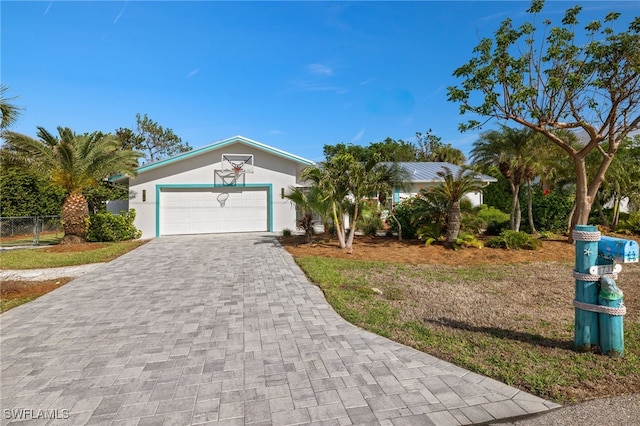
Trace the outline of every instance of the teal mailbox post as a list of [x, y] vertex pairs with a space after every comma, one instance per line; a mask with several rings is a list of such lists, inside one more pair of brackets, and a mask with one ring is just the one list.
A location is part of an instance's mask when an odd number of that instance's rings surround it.
[[575, 315], [575, 327], [574, 346], [577, 351], [595, 351], [616, 357], [623, 356], [624, 350], [623, 316], [627, 313], [623, 301], [623, 293], [617, 286], [615, 280], [622, 268], [619, 263], [638, 262], [639, 249], [636, 241], [601, 236], [595, 226], [577, 225], [572, 234], [576, 243], [576, 261], [573, 275], [576, 280]]

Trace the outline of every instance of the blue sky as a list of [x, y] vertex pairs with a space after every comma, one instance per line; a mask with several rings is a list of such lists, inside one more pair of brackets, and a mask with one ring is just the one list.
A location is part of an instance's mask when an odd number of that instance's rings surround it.
[[[12, 130], [33, 135], [38, 125], [54, 131], [58, 125], [70, 127], [77, 132], [112, 132], [121, 127], [135, 128], [136, 113], [146, 114], [196, 148], [238, 134], [315, 161], [323, 160], [322, 145], [342, 142], [365, 145], [389, 137], [414, 142], [416, 132], [431, 130], [444, 141], [468, 153], [478, 132], [459, 133], [458, 106], [446, 100], [446, 87], [459, 83], [451, 73], [468, 60], [480, 38], [491, 36], [504, 18], [523, 19], [529, 1], [298, 2], [136, 1], [85, 2], [81, 1], [13, 2], [1, 1], [1, 82], [10, 89], [6, 96], [19, 96], [13, 102], [25, 110]], [[585, 24], [613, 10], [623, 13], [622, 23], [627, 23], [639, 13], [638, 1], [548, 1], [543, 12], [555, 22], [559, 22], [565, 9], [579, 3], [584, 6]]]

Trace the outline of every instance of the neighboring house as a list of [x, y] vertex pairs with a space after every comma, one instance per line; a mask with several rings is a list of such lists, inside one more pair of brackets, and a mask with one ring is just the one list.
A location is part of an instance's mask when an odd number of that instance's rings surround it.
[[[393, 202], [396, 203], [416, 195], [420, 190], [439, 185], [442, 181], [437, 172], [444, 171], [444, 167], [449, 168], [454, 176], [456, 176], [461, 167], [450, 163], [442, 162], [401, 162], [396, 163], [405, 170], [410, 177], [410, 187], [407, 192], [399, 189], [394, 189]], [[483, 204], [483, 193], [479, 191], [467, 194], [466, 196], [471, 202], [474, 207]], [[486, 186], [493, 182], [497, 182], [497, 179], [483, 174], [477, 174], [477, 176]]]
[[130, 193], [129, 208], [136, 210], [135, 226], [142, 231], [142, 239], [167, 235], [239, 232], [275, 232], [285, 228], [296, 229], [296, 208], [283, 196], [288, 187], [300, 184], [300, 173], [314, 162], [241, 136], [235, 136], [167, 159], [141, 166], [136, 177], [128, 179]]

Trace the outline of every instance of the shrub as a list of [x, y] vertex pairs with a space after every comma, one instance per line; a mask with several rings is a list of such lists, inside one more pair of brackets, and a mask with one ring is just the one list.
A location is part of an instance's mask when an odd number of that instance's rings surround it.
[[308, 242], [310, 242], [312, 237], [315, 233], [313, 217], [312, 213], [305, 213], [301, 218], [296, 220], [296, 226], [304, 231]]
[[478, 208], [476, 215], [484, 225], [485, 233], [489, 235], [498, 235], [509, 227], [509, 221], [510, 217], [509, 214], [491, 206], [483, 205]]
[[617, 227], [616, 226], [616, 231], [628, 234], [640, 234], [640, 212], [631, 212], [626, 219], [621, 220]]
[[377, 231], [383, 228], [383, 224], [380, 212], [379, 212], [376, 204], [370, 203], [363, 203], [361, 214], [358, 220], [357, 229], [361, 231], [366, 235], [376, 236]]
[[400, 221], [402, 236], [403, 239], [416, 239], [416, 227], [412, 223], [412, 219], [418, 206], [414, 198], [410, 198], [399, 203], [394, 207], [393, 212], [397, 220], [391, 215], [388, 216], [387, 221], [390, 231], [396, 233], [400, 230], [397, 221]]
[[136, 214], [134, 209], [131, 209], [127, 212], [122, 212], [118, 215], [108, 212], [94, 214], [89, 216], [89, 227], [87, 236], [87, 240], [93, 242], [112, 242], [128, 240], [140, 238], [142, 234], [133, 224]]
[[[560, 189], [544, 193], [537, 187], [533, 195], [533, 211], [534, 223], [538, 232], [547, 231], [558, 233], [562, 233], [566, 231], [568, 226], [569, 216], [573, 207], [574, 196], [568, 191]], [[522, 225], [526, 226], [526, 219]]]
[[454, 244], [454, 250], [457, 250], [461, 248], [475, 247], [476, 248], [483, 248], [482, 242], [477, 239], [473, 234], [469, 233], [461, 233], [457, 238]]
[[495, 248], [514, 249], [518, 249], [537, 250], [542, 244], [539, 240], [524, 232], [518, 232], [511, 230], [504, 230], [500, 235], [489, 240], [486, 244], [487, 247]]
[[286, 237], [293, 235], [291, 229], [287, 228], [284, 228], [282, 231], [282, 235]]

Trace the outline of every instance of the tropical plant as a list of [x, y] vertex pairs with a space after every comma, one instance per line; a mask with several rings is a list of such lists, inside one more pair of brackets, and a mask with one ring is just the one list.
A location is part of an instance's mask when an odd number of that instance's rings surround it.
[[19, 133], [8, 131], [4, 132], [5, 143], [3, 159], [14, 164], [20, 163], [27, 167], [38, 170], [49, 175], [51, 184], [62, 186], [66, 194], [61, 213], [65, 235], [61, 243], [77, 243], [86, 241], [89, 213], [87, 201], [82, 192], [86, 188], [96, 186], [98, 182], [115, 174], [134, 174], [140, 154], [130, 150], [122, 150], [119, 143], [113, 136], [97, 133], [78, 135], [68, 128], [58, 127], [58, 135], [53, 135], [43, 128], [38, 126], [37, 139]]
[[[302, 174], [302, 178], [311, 182], [312, 186], [316, 186], [322, 195], [322, 199], [329, 203], [334, 227], [335, 227], [340, 247], [346, 249], [349, 254], [353, 251], [353, 242], [357, 223], [361, 213], [363, 201], [368, 197], [374, 197], [381, 192], [389, 192], [392, 188], [397, 187], [403, 182], [407, 180], [404, 171], [394, 163], [378, 163], [371, 161], [367, 163], [359, 161], [347, 151], [336, 155], [319, 166], [307, 168]], [[347, 236], [345, 219], [348, 220], [350, 230]]]
[[302, 227], [305, 231], [308, 241], [310, 241], [315, 224], [313, 220], [313, 213], [318, 214], [323, 222], [323, 228], [326, 233], [329, 228], [330, 212], [331, 206], [322, 193], [317, 185], [313, 185], [310, 187], [300, 187], [290, 186], [287, 193], [283, 196], [296, 205], [302, 216], [312, 216], [307, 220], [296, 225], [300, 227], [301, 224], [307, 224], [312, 229], [306, 229]]
[[0, 129], [4, 129], [8, 128], [16, 122], [20, 114], [20, 108], [15, 105], [11, 102], [17, 98], [15, 97], [11, 97], [9, 98], [5, 97], [5, 93], [8, 91], [8, 87], [0, 84]]
[[445, 242], [445, 246], [453, 249], [460, 230], [461, 222], [461, 211], [460, 204], [461, 200], [467, 193], [481, 190], [483, 186], [483, 182], [477, 177], [473, 171], [465, 167], [461, 167], [455, 175], [448, 166], [444, 168], [436, 174], [443, 180], [441, 184], [427, 191], [421, 190], [421, 195], [432, 199], [441, 203], [445, 202], [447, 206]]
[[[615, 25], [620, 13], [608, 13], [603, 21], [594, 21], [585, 26], [586, 37], [576, 36], [581, 5], [566, 10], [561, 26], [552, 26], [551, 19], [544, 19], [542, 28], [536, 27], [536, 16], [542, 12], [544, 0], [533, 0], [527, 12], [533, 15], [532, 20], [515, 28], [510, 17], [504, 20], [493, 37], [483, 38], [473, 51], [473, 58], [454, 71], [453, 75], [463, 80], [460, 85], [448, 87], [448, 100], [459, 104], [461, 114], [470, 113], [486, 118], [511, 121], [540, 133], [563, 150], [575, 167], [576, 196], [575, 209], [571, 219], [571, 229], [577, 224], [586, 224], [597, 192], [621, 143], [631, 132], [640, 128], [640, 74], [637, 67], [640, 62], [640, 17], [634, 17], [626, 31], [616, 33]], [[553, 131], [558, 129], [580, 129], [585, 135], [584, 144], [577, 149]], [[592, 152], [599, 152], [599, 166], [590, 179], [587, 173], [586, 158]], [[459, 125], [462, 131], [481, 127], [482, 122], [475, 118]]]
[[532, 166], [534, 155], [531, 144], [533, 132], [527, 129], [514, 129], [503, 125], [500, 131], [494, 130], [482, 133], [479, 139], [474, 143], [471, 152], [472, 164], [484, 171], [495, 165], [507, 181], [512, 195], [510, 219], [510, 228], [519, 232], [521, 219], [521, 210], [519, 198], [520, 188], [526, 180], [531, 181], [535, 175]]
[[487, 241], [486, 246], [492, 248], [514, 249], [517, 250], [523, 249], [532, 250], [536, 250], [542, 245], [541, 241], [530, 235], [525, 232], [509, 230], [504, 230], [500, 235]]

